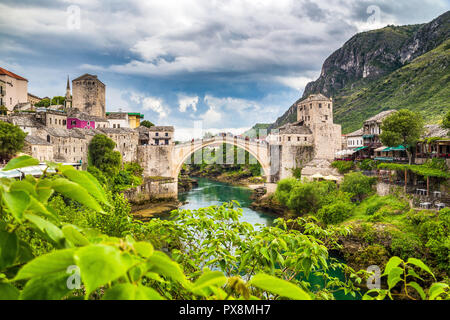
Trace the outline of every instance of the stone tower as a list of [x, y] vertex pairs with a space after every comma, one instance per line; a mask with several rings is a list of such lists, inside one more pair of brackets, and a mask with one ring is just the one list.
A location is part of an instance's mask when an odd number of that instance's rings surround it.
[[72, 83], [73, 96], [72, 107], [90, 115], [105, 118], [106, 116], [105, 91], [105, 85], [98, 79], [96, 75], [86, 74], [73, 80]]
[[70, 86], [69, 77], [68, 75], [67, 80], [66, 92], [65, 99], [65, 109], [67, 110], [71, 108], [72, 108], [72, 99]]
[[297, 117], [299, 122], [301, 122], [312, 131], [314, 141], [315, 155], [315, 159], [322, 159], [333, 160], [337, 151], [341, 151], [341, 138], [342, 140], [341, 125], [334, 124], [333, 113], [333, 100], [321, 94], [315, 94], [297, 103]]

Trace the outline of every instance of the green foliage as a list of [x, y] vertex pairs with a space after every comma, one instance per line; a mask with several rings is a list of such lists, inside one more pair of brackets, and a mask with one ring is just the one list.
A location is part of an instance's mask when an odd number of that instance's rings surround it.
[[114, 141], [104, 135], [95, 135], [91, 141], [88, 147], [89, 164], [96, 167], [100, 170], [107, 176], [113, 177], [117, 175], [120, 169], [122, 160], [121, 155], [118, 151], [113, 151], [116, 145]]
[[[236, 202], [197, 210], [180, 210], [173, 213], [171, 221], [155, 219], [146, 225], [130, 220], [129, 206], [123, 197], [106, 194], [100, 184], [88, 172], [77, 172], [71, 167], [49, 164], [57, 170], [56, 177], [42, 176], [38, 179], [30, 176], [21, 181], [3, 179], [0, 183], [0, 296], [6, 299], [203, 299], [223, 300], [230, 299], [295, 299], [332, 298], [332, 293], [340, 289], [355, 295], [358, 290], [351, 281], [342, 281], [327, 274], [328, 269], [342, 268], [360, 281], [359, 274], [329, 258], [327, 249], [317, 237], [334, 244], [340, 235], [348, 235], [348, 229], [325, 230], [312, 223], [300, 220], [287, 222], [302, 226], [305, 232], [287, 228], [286, 221], [278, 220], [274, 226], [255, 230], [252, 225], [239, 221], [242, 211]], [[33, 231], [31, 236], [52, 244], [48, 251], [34, 257], [27, 249], [24, 234]], [[322, 278], [322, 286], [312, 287], [306, 280], [311, 273]], [[168, 250], [170, 256], [154, 248]], [[25, 165], [29, 159], [23, 159]]]
[[12, 124], [6, 122], [0, 121], [0, 160], [8, 160], [15, 156], [17, 153], [23, 149], [24, 145], [25, 138], [27, 134], [20, 129], [19, 127]]
[[318, 212], [318, 216], [324, 223], [329, 224], [337, 224], [342, 222], [349, 218], [352, 214], [354, 206], [350, 201], [345, 201], [341, 199], [336, 201], [321, 208]]
[[375, 182], [375, 179], [366, 176], [359, 172], [350, 173], [345, 175], [343, 183], [341, 185], [340, 189], [344, 192], [351, 194], [358, 199], [361, 200], [366, 196], [372, 193], [372, 188]]
[[150, 128], [156, 125], [153, 124], [153, 123], [147, 120], [145, 120], [141, 122], [140, 125], [140, 126]]
[[385, 169], [395, 171], [403, 171], [408, 170], [418, 175], [426, 177], [435, 177], [445, 179], [450, 179], [450, 173], [446, 170], [442, 170], [433, 166], [432, 164], [418, 165], [394, 164], [396, 163], [378, 163], [378, 169]]
[[376, 170], [377, 166], [375, 161], [368, 159], [366, 159], [358, 163], [358, 165], [359, 169], [365, 171], [369, 171]]
[[51, 104], [51, 103], [50, 99], [46, 98], [44, 99], [43, 99], [37, 103], [35, 105], [36, 108], [48, 108]]
[[354, 163], [351, 161], [334, 161], [331, 165], [338, 170], [340, 174], [345, 174], [351, 171], [354, 167]]
[[424, 121], [421, 115], [403, 108], [397, 112], [393, 113], [383, 120], [381, 127], [382, 132], [380, 138], [383, 144], [390, 147], [395, 147], [400, 145], [406, 148], [406, 151], [410, 158], [410, 163], [411, 165], [411, 160], [409, 148], [417, 143], [424, 131]]
[[8, 109], [7, 110], [6, 106], [2, 105], [0, 105], [0, 115], [7, 115]]
[[438, 122], [443, 118], [450, 108], [449, 90], [448, 83], [449, 66], [447, 62], [450, 52], [449, 39], [442, 44], [442, 45], [394, 71], [380, 78], [366, 78], [355, 84], [347, 82], [346, 87], [334, 94], [335, 106], [335, 122], [343, 125], [343, 133], [349, 133], [361, 128], [365, 120], [383, 111], [394, 109], [398, 110], [404, 108], [417, 113], [421, 112], [427, 122]]
[[[406, 261], [394, 256], [389, 261], [382, 276], [387, 278], [388, 289], [373, 289], [368, 291], [363, 298], [365, 300], [384, 300], [387, 296], [392, 300], [396, 297], [412, 300], [445, 300], [450, 299], [449, 284], [434, 282], [428, 290], [423, 288], [424, 281], [422, 275], [427, 275], [435, 279], [435, 277], [429, 267], [420, 260], [414, 258], [410, 258]], [[400, 293], [396, 293], [399, 288]]]
[[51, 105], [64, 105], [65, 99], [65, 97], [61, 96], [55, 96], [51, 101]]
[[[443, 121], [442, 126], [447, 129], [450, 129], [450, 112], [449, 110], [443, 119]], [[450, 131], [449, 132], [450, 134]]]

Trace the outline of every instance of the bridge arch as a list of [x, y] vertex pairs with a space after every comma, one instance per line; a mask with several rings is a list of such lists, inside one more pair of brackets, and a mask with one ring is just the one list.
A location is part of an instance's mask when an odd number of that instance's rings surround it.
[[248, 152], [260, 163], [265, 175], [269, 182], [271, 174], [270, 149], [268, 143], [259, 143], [237, 138], [226, 138], [217, 137], [210, 139], [202, 139], [204, 140], [180, 144], [175, 146], [173, 156], [172, 177], [177, 179], [183, 165], [192, 154], [206, 147], [223, 144], [227, 144], [236, 146]]

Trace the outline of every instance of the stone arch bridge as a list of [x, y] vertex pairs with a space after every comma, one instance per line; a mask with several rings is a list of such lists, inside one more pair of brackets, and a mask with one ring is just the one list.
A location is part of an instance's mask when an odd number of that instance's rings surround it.
[[[177, 179], [183, 165], [189, 158], [194, 153], [206, 147], [213, 146], [217, 146], [222, 144], [226, 144], [236, 146], [248, 152], [260, 163], [267, 179], [269, 182], [271, 180], [272, 170], [273, 155], [271, 155], [270, 146], [267, 142], [257, 142], [235, 137], [214, 137], [209, 139], [195, 140], [195, 141], [179, 144], [174, 146], [172, 157], [172, 163], [170, 175], [173, 178]], [[233, 161], [234, 159], [234, 150], [233, 152]]]

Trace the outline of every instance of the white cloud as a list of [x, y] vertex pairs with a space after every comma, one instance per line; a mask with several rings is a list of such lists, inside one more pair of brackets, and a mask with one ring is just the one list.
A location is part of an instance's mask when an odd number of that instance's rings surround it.
[[197, 110], [197, 106], [199, 101], [199, 97], [198, 96], [194, 96], [178, 95], [179, 109], [180, 112], [186, 112], [188, 108], [191, 108], [195, 113]]
[[150, 110], [155, 112], [159, 114], [159, 119], [166, 118], [168, 115], [168, 108], [163, 105], [163, 100], [159, 98], [153, 97], [145, 97], [142, 101], [143, 109], [146, 110]]

